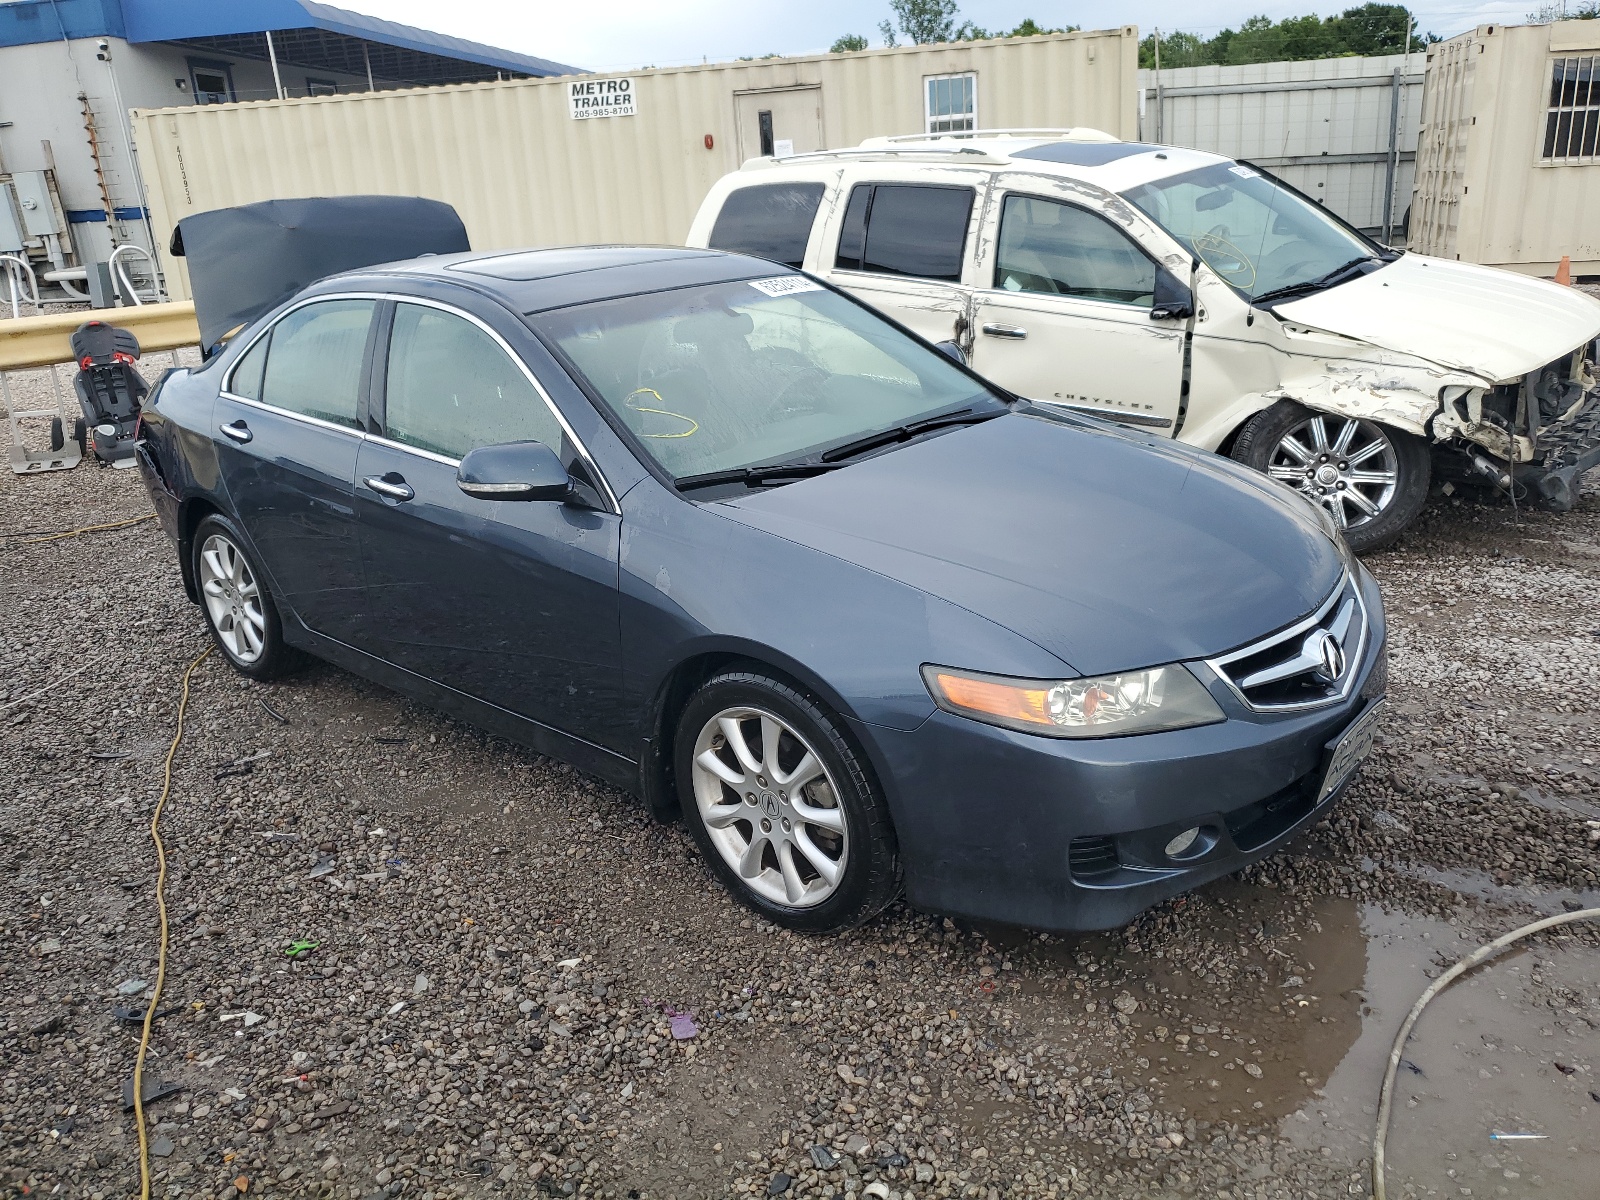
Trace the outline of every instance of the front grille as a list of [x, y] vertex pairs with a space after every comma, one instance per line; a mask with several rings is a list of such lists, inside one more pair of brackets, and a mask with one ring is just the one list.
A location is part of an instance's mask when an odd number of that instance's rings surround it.
[[1115, 838], [1107, 836], [1073, 838], [1069, 846], [1069, 865], [1072, 875], [1077, 878], [1092, 878], [1114, 872], [1119, 865]]
[[1335, 702], [1347, 696], [1358, 673], [1369, 632], [1367, 614], [1354, 578], [1347, 575], [1343, 584], [1309, 618], [1253, 644], [1207, 662], [1222, 678], [1226, 679], [1249, 707], [1257, 711], [1281, 711], [1309, 708]]

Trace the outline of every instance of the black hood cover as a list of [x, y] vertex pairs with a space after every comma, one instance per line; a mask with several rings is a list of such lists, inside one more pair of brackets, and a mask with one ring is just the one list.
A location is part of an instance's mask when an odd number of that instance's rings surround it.
[[368, 195], [274, 200], [184, 217], [173, 231], [171, 254], [186, 258], [203, 346], [208, 352], [229, 332], [261, 315], [315, 281], [340, 272], [432, 254], [450, 254], [471, 250], [464, 225], [450, 204], [418, 197]]

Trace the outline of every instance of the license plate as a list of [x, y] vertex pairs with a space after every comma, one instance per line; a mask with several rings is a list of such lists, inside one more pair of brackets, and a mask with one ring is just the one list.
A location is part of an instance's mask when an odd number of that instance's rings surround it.
[[1374, 735], [1387, 704], [1386, 700], [1379, 700], [1373, 707], [1344, 733], [1332, 747], [1327, 768], [1318, 798], [1319, 804], [1349, 780], [1372, 749]]

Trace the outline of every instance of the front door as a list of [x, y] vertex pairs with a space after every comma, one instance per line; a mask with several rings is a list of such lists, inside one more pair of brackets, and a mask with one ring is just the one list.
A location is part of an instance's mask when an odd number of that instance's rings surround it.
[[970, 289], [962, 284], [970, 234], [979, 209], [977, 188], [959, 173], [919, 172], [917, 182], [883, 182], [867, 179], [849, 184], [842, 219], [834, 221], [826, 236], [818, 273], [932, 342], [954, 340], [966, 346]]
[[740, 161], [758, 157], [785, 157], [823, 149], [822, 92], [820, 85], [734, 94]]
[[356, 469], [356, 493], [372, 620], [367, 649], [399, 667], [563, 732], [617, 749], [620, 673], [618, 562], [620, 517], [579, 503], [487, 501], [464, 494], [455, 483], [458, 459], [478, 446], [525, 440], [544, 441], [570, 462], [576, 453], [553, 410], [518, 362], [485, 326], [453, 310], [402, 301], [395, 305], [387, 339], [387, 362], [379, 367], [373, 397], [382, 396], [382, 434], [363, 443]]
[[1170, 437], [1175, 433], [1182, 393], [1185, 320], [1151, 318], [1157, 265], [1122, 229], [1088, 206], [1009, 190], [996, 196], [990, 221], [995, 250], [992, 274], [976, 294], [972, 367], [1005, 388], [1037, 401], [1063, 403]]
[[363, 371], [376, 301], [363, 299], [331, 299], [300, 306], [283, 317], [239, 359], [213, 410], [220, 476], [232, 507], [258, 553], [286, 621], [297, 619], [313, 632], [347, 642], [356, 642], [364, 622], [363, 580], [353, 504], [353, 484], [360, 441], [359, 399], [364, 389]]

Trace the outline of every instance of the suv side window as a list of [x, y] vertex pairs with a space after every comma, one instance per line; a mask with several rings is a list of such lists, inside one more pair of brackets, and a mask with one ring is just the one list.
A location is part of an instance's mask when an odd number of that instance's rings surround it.
[[799, 269], [803, 267], [807, 241], [825, 189], [823, 183], [801, 183], [770, 184], [741, 188], [728, 194], [708, 239], [711, 248], [751, 255], [772, 260]]
[[523, 371], [487, 333], [463, 317], [427, 306], [397, 303], [389, 344], [385, 389], [384, 435], [394, 441], [457, 460], [473, 448], [515, 441], [537, 440], [562, 453], [562, 427]]
[[845, 269], [952, 282], [960, 281], [965, 242], [975, 192], [966, 187], [884, 184], [856, 184], [848, 202], [835, 266]]
[[1004, 198], [993, 286], [1002, 290], [1058, 295], [1148, 307], [1152, 304], [1157, 266], [1121, 231], [1101, 216], [1077, 206], [1035, 197], [1011, 195]]
[[357, 411], [365, 349], [376, 300], [338, 299], [308, 304], [291, 312], [274, 324], [267, 347], [265, 369], [260, 388], [260, 402], [294, 413], [352, 428], [358, 428]]

